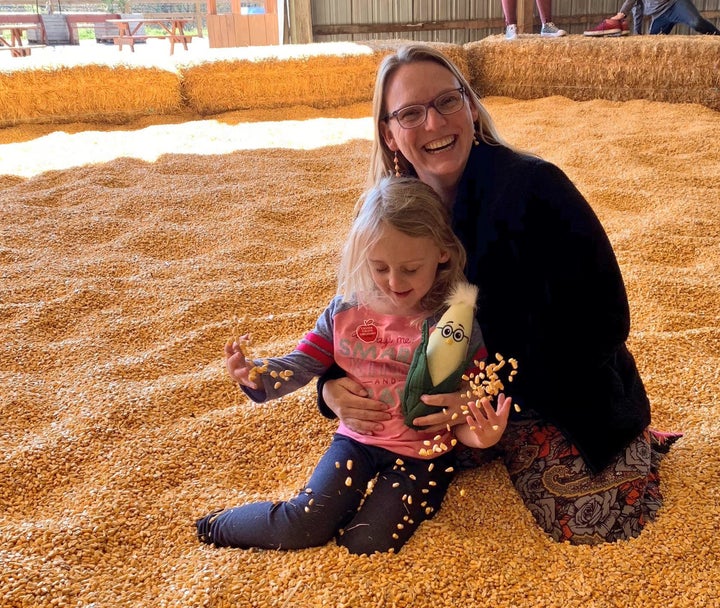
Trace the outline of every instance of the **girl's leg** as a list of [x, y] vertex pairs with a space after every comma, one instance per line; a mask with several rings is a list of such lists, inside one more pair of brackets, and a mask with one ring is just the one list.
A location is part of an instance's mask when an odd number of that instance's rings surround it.
[[555, 426], [536, 419], [527, 419], [510, 424], [500, 443], [512, 483], [540, 526], [556, 541], [568, 541], [573, 544], [594, 544], [631, 538], [639, 535], [645, 524], [653, 519], [662, 502], [659, 486], [658, 468], [661, 458], [681, 435], [660, 433], [648, 429], [631, 443], [606, 469], [594, 476], [590, 473], [576, 448], [566, 440]]
[[[221, 547], [280, 549], [297, 549], [323, 545], [333, 538], [337, 531], [354, 516], [363, 498], [367, 484], [375, 475], [376, 469], [364, 446], [346, 437], [336, 435], [330, 447], [318, 464], [307, 485], [297, 496], [287, 501], [253, 503], [212, 513], [197, 521], [196, 525], [199, 539], [203, 542]], [[353, 480], [349, 486], [345, 481], [349, 478]]]
[[501, 2], [505, 19], [506, 25], [511, 25], [517, 23], [517, 7], [516, 0], [501, 0]]
[[422, 522], [433, 517], [439, 509], [454, 474], [453, 465], [454, 457], [452, 453], [445, 454], [431, 461], [398, 456], [378, 449], [378, 475], [371, 493], [365, 499], [354, 518], [344, 528], [337, 542], [354, 554], [370, 555], [376, 552], [399, 551]]

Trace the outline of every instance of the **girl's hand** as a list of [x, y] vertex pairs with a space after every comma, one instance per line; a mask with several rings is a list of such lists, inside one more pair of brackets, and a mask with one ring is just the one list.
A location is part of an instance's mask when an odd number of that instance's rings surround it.
[[420, 427], [424, 427], [423, 431], [433, 432], [446, 430], [448, 425], [453, 426], [464, 423], [464, 418], [462, 414], [462, 409], [467, 403], [467, 397], [459, 392], [453, 393], [429, 395], [422, 395], [421, 399], [424, 404], [439, 408], [435, 413], [413, 419], [413, 424]]
[[457, 427], [455, 431], [457, 439], [467, 446], [478, 448], [488, 448], [496, 444], [500, 439], [506, 428], [512, 400], [501, 392], [497, 398], [498, 408], [494, 409], [489, 399], [485, 398], [480, 401], [480, 407], [474, 401], [467, 404], [471, 414], [465, 417], [466, 425]]
[[360, 384], [347, 377], [326, 381], [322, 390], [322, 397], [326, 404], [349, 429], [361, 434], [371, 435], [375, 432], [383, 429], [382, 421], [390, 420], [391, 416], [387, 411], [388, 407], [384, 402], [369, 398], [367, 390]]
[[[258, 375], [259, 382], [249, 380], [250, 371], [255, 365], [253, 361], [246, 358], [238, 341], [229, 340], [225, 345], [224, 349], [226, 368], [230, 377], [236, 382], [251, 389], [263, 389], [261, 377]], [[239, 340], [249, 341], [249, 334], [240, 337]]]

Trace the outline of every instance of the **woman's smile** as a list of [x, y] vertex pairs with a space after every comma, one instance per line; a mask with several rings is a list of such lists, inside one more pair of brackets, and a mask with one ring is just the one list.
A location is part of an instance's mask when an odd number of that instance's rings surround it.
[[425, 144], [424, 148], [427, 152], [431, 153], [435, 153], [444, 151], [451, 148], [455, 144], [456, 140], [456, 136], [448, 136], [443, 138], [435, 140], [427, 144]]

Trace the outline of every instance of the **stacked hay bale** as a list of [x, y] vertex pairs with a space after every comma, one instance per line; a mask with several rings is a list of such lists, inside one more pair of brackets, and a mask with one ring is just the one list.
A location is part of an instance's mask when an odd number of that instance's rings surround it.
[[[12, 67], [0, 72], [0, 105], [4, 110], [0, 120], [0, 127], [19, 124], [84, 122], [121, 123], [145, 116], [180, 114], [209, 115], [238, 110], [253, 109], [262, 110], [300, 106], [319, 108], [335, 108], [372, 100], [376, 70], [382, 58], [409, 41], [395, 40], [363, 43], [335, 43], [215, 50], [172, 64], [162, 57], [156, 63], [115, 60], [104, 62], [81, 61], [76, 64], [51, 65], [35, 62]], [[428, 43], [447, 54], [469, 78], [470, 73], [462, 46], [445, 43]]]
[[720, 109], [720, 39], [712, 36], [632, 36], [621, 38], [590, 38], [575, 36], [549, 40], [534, 36], [521, 37], [509, 44], [503, 37], [493, 36], [464, 46], [472, 74], [472, 82], [482, 96], [504, 96], [519, 99], [531, 99], [560, 95], [578, 101], [597, 99], [624, 101], [634, 99], [686, 103], [698, 103], [714, 109]]
[[82, 122], [121, 123], [141, 116], [183, 113], [184, 109], [180, 93], [179, 75], [174, 71], [158, 67], [92, 64], [49, 66], [31, 66], [0, 72], [0, 106], [3, 110], [0, 116], [0, 128], [17, 124]]
[[[186, 103], [191, 110], [201, 115], [206, 115], [242, 109], [267, 109], [302, 105], [317, 108], [337, 107], [372, 100], [377, 67], [384, 57], [409, 41], [396, 40], [364, 43], [325, 43], [299, 46], [273, 47], [262, 55], [247, 53], [245, 57], [234, 57], [217, 61], [210, 60], [191, 64], [181, 68], [182, 91]], [[444, 43], [428, 43], [442, 51], [469, 74], [462, 46]]]
[[[333, 108], [371, 100], [377, 67], [383, 57], [409, 41], [392, 40], [357, 43], [330, 43], [225, 49], [223, 53], [192, 54], [182, 59], [184, 63], [163, 64], [162, 59], [146, 64], [96, 63], [50, 67], [36, 63], [0, 72], [0, 126], [35, 122], [58, 123], [80, 121], [119, 123], [143, 116], [193, 113], [202, 116], [238, 110], [304, 107]], [[634, 99], [702, 104], [720, 110], [720, 39], [710, 36], [632, 36], [625, 38], [588, 38], [573, 36], [550, 40], [528, 35], [510, 43], [498, 35], [461, 46], [447, 43], [427, 43], [445, 52], [464, 72], [480, 95], [529, 99], [561, 95], [574, 100], [605, 99], [619, 101]]]

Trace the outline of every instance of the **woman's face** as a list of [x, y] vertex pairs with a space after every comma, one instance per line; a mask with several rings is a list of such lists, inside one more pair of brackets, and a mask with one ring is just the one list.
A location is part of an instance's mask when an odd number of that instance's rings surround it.
[[[467, 162], [474, 135], [474, 121], [478, 118], [477, 113], [466, 97], [464, 106], [459, 112], [443, 116], [433, 108], [427, 109], [427, 117], [424, 123], [414, 128], [408, 129], [401, 127], [395, 118], [380, 123], [380, 132], [390, 150], [400, 152], [413, 166], [419, 178], [432, 187], [445, 199], [448, 192], [454, 192]], [[422, 61], [400, 66], [385, 83], [385, 106], [388, 114], [412, 104], [427, 104], [441, 94], [457, 88], [461, 85], [451, 72], [441, 65], [431, 61]]]

